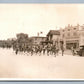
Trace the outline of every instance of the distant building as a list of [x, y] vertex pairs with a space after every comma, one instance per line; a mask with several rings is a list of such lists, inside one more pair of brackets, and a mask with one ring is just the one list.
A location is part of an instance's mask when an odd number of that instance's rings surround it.
[[33, 44], [40, 44], [46, 40], [46, 37], [34, 36], [35, 37], [31, 37], [31, 38], [33, 42]]

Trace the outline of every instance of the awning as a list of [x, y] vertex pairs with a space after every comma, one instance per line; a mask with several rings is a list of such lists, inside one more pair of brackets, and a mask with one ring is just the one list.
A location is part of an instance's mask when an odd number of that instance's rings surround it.
[[78, 43], [80, 41], [76, 40], [68, 40], [70, 41], [66, 41], [66, 43]]
[[51, 43], [52, 45], [53, 41], [41, 41], [41, 43]]

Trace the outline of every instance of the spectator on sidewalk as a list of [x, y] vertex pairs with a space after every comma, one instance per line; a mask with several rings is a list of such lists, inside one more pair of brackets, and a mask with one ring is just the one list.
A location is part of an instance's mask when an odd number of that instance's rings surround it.
[[75, 51], [73, 46], [71, 47], [72, 55], [74, 56], [75, 55]]

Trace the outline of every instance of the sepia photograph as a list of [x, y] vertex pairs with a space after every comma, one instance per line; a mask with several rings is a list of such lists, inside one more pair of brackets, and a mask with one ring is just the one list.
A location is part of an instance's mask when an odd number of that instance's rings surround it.
[[46, 79], [44, 80], [53, 79], [57, 80], [60, 79], [84, 79], [84, 31], [84, 4], [0, 4], [0, 79], [4, 78], [11, 79], [9, 78], [18, 79], [29, 79], [27, 80], [36, 79]]

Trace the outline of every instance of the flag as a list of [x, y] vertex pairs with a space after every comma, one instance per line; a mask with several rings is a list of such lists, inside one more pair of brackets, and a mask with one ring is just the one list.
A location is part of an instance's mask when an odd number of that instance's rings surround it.
[[40, 32], [40, 34], [43, 34], [43, 32]]

